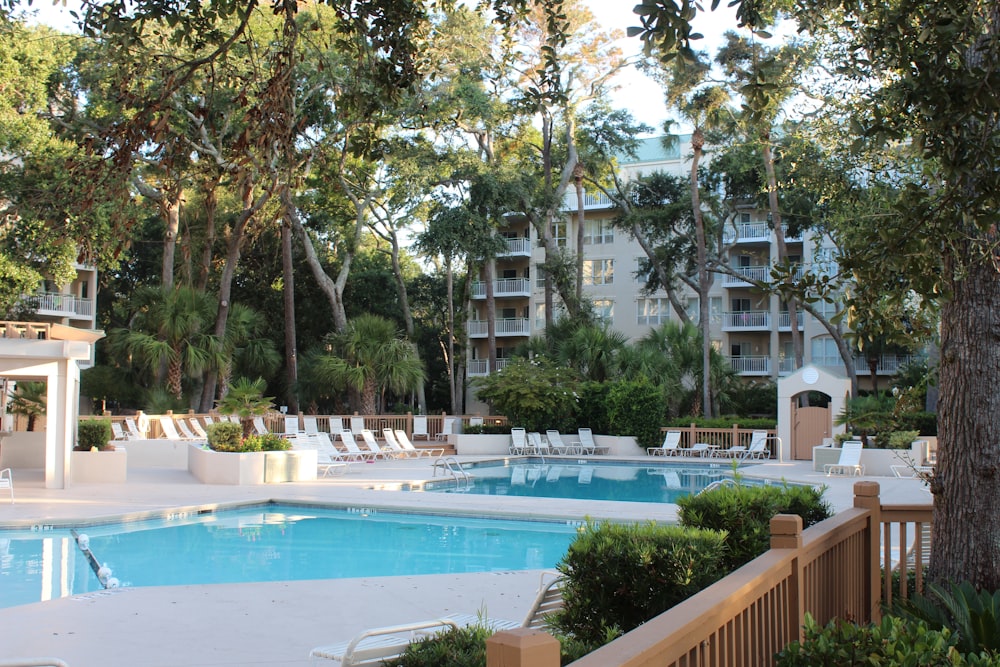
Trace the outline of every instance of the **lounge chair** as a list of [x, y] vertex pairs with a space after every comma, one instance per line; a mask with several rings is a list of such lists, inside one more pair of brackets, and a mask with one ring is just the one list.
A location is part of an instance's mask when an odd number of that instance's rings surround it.
[[198, 439], [193, 437], [193, 434], [189, 437], [182, 436], [178, 431], [173, 418], [167, 415], [159, 416], [159, 422], [165, 438], [173, 440], [196, 440]]
[[429, 440], [430, 436], [428, 430], [428, 424], [427, 417], [424, 415], [413, 417], [413, 428], [411, 438], [412, 440], [421, 439]]
[[860, 463], [860, 459], [863, 445], [860, 441], [845, 441], [842, 446], [838, 462], [835, 464], [824, 464], [824, 471], [828, 477], [835, 473], [839, 474], [864, 475], [865, 466]]
[[204, 439], [198, 437], [190, 428], [186, 420], [182, 418], [177, 418], [174, 423], [182, 438], [188, 440]]
[[550, 452], [545, 442], [542, 438], [540, 432], [530, 432], [527, 434], [529, 450], [533, 454], [544, 455]]
[[589, 428], [578, 428], [578, 437], [579, 437], [581, 453], [586, 454], [609, 454], [610, 448], [606, 446], [597, 446], [593, 438], [592, 430]]
[[129, 417], [125, 419], [125, 427], [127, 431], [127, 435], [129, 439], [145, 439], [145, 435], [138, 427], [134, 418]]
[[696, 456], [704, 458], [706, 457], [710, 457], [712, 453], [712, 449], [710, 445], [706, 443], [695, 443], [689, 448], [682, 448], [678, 450], [683, 456], [692, 457]]
[[207, 433], [197, 419], [192, 417], [188, 421], [190, 428], [191, 432], [197, 437], [201, 439], [207, 439]]
[[453, 433], [455, 418], [451, 417], [445, 417], [443, 420], [442, 429], [436, 436], [435, 440], [445, 441], [449, 435]]
[[513, 455], [522, 455], [526, 453], [528, 449], [527, 435], [524, 428], [511, 428], [511, 443], [509, 447], [509, 453]]
[[6, 489], [9, 492], [11, 504], [14, 504], [14, 489], [11, 468], [6, 468], [1, 470], [0, 471], [0, 490]]
[[681, 454], [679, 448], [681, 435], [681, 431], [667, 431], [665, 435], [663, 443], [657, 447], [651, 447], [647, 448], [647, 455], [674, 456]]
[[123, 429], [122, 424], [118, 422], [112, 422], [111, 424], [113, 436], [113, 440], [125, 440], [129, 439], [127, 435]]
[[357, 444], [356, 438], [353, 432], [345, 429], [339, 433], [340, 439], [350, 460], [361, 461], [375, 461], [376, 455], [370, 452], [365, 452], [360, 449]]
[[304, 437], [321, 445], [328, 448], [334, 448], [333, 444], [329, 434], [324, 431], [319, 430], [317, 420], [315, 416], [303, 416], [303, 431]]
[[404, 449], [403, 447], [396, 437], [393, 429], [387, 427], [383, 429], [383, 438], [394, 456], [398, 458], [414, 458], [419, 456], [419, 453], [412, 453]]
[[546, 430], [546, 437], [550, 450], [554, 453], [560, 455], [574, 455], [580, 453], [579, 448], [574, 446], [568, 445], [564, 443], [558, 430]]
[[350, 431], [354, 433], [356, 437], [361, 434], [365, 429], [364, 417], [358, 416], [351, 416], [350, 419]]
[[392, 458], [399, 458], [399, 455], [391, 450], [383, 449], [378, 443], [374, 433], [367, 429], [361, 432], [363, 442], [376, 459], [380, 457], [385, 460]]
[[254, 430], [257, 435], [265, 435], [270, 433], [264, 421], [262, 416], [257, 416], [253, 418], [252, 422]]
[[562, 590], [563, 578], [558, 576], [546, 583], [544, 579], [552, 573], [543, 573], [542, 583], [531, 607], [521, 623], [509, 620], [485, 618], [481, 615], [471, 614], [455, 614], [425, 621], [371, 629], [361, 633], [350, 640], [329, 646], [316, 647], [310, 651], [309, 658], [321, 658], [339, 661], [342, 667], [361, 665], [378, 665], [403, 653], [412, 641], [437, 632], [477, 625], [486, 627], [495, 632], [517, 628], [538, 629], [546, 627], [546, 619], [549, 614], [562, 608]]
[[396, 440], [402, 447], [404, 451], [416, 453], [416, 457], [422, 456], [435, 457], [443, 456], [445, 448], [417, 448], [407, 437], [405, 431], [396, 428], [395, 433]]
[[767, 431], [753, 431], [751, 437], [751, 441], [746, 452], [745, 457], [755, 459], [766, 459], [770, 457], [770, 453], [767, 448], [767, 442], [769, 438]]

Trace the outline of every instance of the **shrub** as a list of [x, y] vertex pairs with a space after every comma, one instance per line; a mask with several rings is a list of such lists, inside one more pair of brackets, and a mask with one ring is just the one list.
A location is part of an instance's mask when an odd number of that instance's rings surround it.
[[486, 642], [495, 632], [481, 625], [472, 625], [435, 634], [414, 642], [409, 645], [403, 655], [396, 659], [388, 660], [383, 663], [386, 667], [486, 667]]
[[285, 451], [291, 449], [291, 442], [277, 434], [271, 433], [252, 435], [244, 439], [242, 451]]
[[241, 425], [230, 422], [220, 422], [211, 424], [206, 427], [206, 433], [209, 447], [213, 450], [223, 452], [231, 452], [250, 451], [242, 449], [242, 435], [243, 433]]
[[908, 449], [913, 441], [916, 440], [919, 434], [918, 431], [895, 431], [890, 433], [886, 443], [882, 445], [890, 449]]
[[946, 588], [929, 583], [926, 595], [916, 595], [908, 600], [896, 599], [893, 612], [907, 619], [925, 624], [933, 630], [949, 629], [955, 633], [957, 648], [964, 652], [971, 652], [985, 650], [994, 655], [1000, 655], [1000, 591], [977, 590], [970, 582], [963, 582]]
[[968, 664], [989, 664], [978, 661], [966, 662], [956, 650], [954, 638], [948, 630], [932, 630], [920, 622], [909, 622], [897, 617], [887, 616], [877, 625], [859, 626], [840, 620], [834, 620], [824, 628], [819, 627], [811, 616], [806, 614], [804, 642], [794, 642], [777, 654], [776, 666], [781, 667], [838, 667], [842, 665], [888, 665], [922, 667], [950, 666]]
[[498, 372], [475, 381], [477, 397], [490, 405], [494, 413], [506, 415], [511, 424], [523, 425], [529, 431], [544, 431], [548, 429], [566, 430], [573, 425], [576, 409], [578, 377], [574, 370], [551, 364], [543, 359], [527, 360], [518, 359]]
[[78, 422], [77, 439], [77, 450], [88, 451], [95, 447], [100, 450], [108, 449], [108, 444], [112, 437], [112, 430], [110, 420], [104, 419], [94, 419], [90, 420], [83, 420]]
[[664, 417], [664, 398], [661, 389], [645, 378], [614, 383], [609, 390], [607, 396], [609, 429], [611, 435], [630, 435], [635, 437], [640, 447], [644, 448], [659, 445], [661, 440], [660, 427]]
[[724, 565], [727, 571], [734, 570], [767, 551], [770, 545], [770, 519], [778, 513], [796, 514], [802, 517], [804, 528], [832, 516], [832, 509], [822, 498], [822, 491], [811, 487], [786, 485], [778, 486], [749, 486], [738, 483], [734, 486], [721, 486], [701, 494], [684, 496], [678, 499], [680, 524], [689, 527], [728, 532]]
[[609, 637], [629, 631], [713, 583], [726, 574], [721, 566], [724, 555], [725, 533], [649, 523], [638, 525], [605, 523], [598, 525], [588, 524], [569, 547], [558, 568], [566, 577], [563, 593], [564, 608], [550, 617], [550, 622], [556, 629], [583, 644], [596, 647], [606, 642]]
[[937, 415], [934, 413], [920, 411], [922, 412], [907, 412], [900, 415], [898, 419], [898, 424], [900, 429], [911, 430], [915, 430], [921, 435], [937, 435]]
[[606, 434], [611, 432], [610, 422], [608, 412], [608, 393], [613, 385], [610, 383], [590, 382], [581, 383], [579, 390], [579, 396], [576, 419], [577, 425], [591, 428], [594, 433]]

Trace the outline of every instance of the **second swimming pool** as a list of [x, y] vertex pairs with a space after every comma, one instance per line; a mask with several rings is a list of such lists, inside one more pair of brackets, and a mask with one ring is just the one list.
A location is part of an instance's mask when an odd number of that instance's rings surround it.
[[[175, 515], [166, 519], [40, 531], [0, 531], [0, 608], [103, 590], [108, 581], [119, 587], [255, 582], [448, 573], [487, 572], [552, 568], [561, 559], [578, 530], [578, 522], [528, 521], [472, 518], [450, 515], [392, 513], [370, 509], [268, 505], [244, 509]], [[90, 554], [78, 547], [78, 536], [85, 534]], [[95, 570], [107, 567], [100, 580]]]
[[[434, 492], [636, 502], [674, 503], [682, 496], [697, 493], [713, 483], [734, 478], [729, 462], [668, 464], [651, 465], [644, 462], [577, 460], [528, 458], [515, 458], [506, 460], [465, 465], [469, 480], [431, 482], [416, 490]], [[741, 483], [750, 485], [773, 483], [744, 477]]]

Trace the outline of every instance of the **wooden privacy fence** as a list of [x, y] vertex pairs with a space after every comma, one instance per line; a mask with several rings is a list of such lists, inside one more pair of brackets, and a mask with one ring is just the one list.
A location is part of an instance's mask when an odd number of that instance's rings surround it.
[[[884, 506], [880, 503], [878, 482], [856, 482], [854, 507], [803, 531], [799, 516], [778, 514], [771, 522], [771, 550], [713, 585], [598, 650], [570, 664], [574, 667], [764, 667], [774, 664], [774, 655], [791, 641], [800, 640], [806, 611], [822, 625], [837, 617], [861, 623], [879, 620], [883, 589], [888, 599], [891, 587], [880, 585], [881, 573], [899, 567], [906, 573], [913, 545], [900, 537], [919, 535], [922, 525], [930, 525], [931, 506]], [[548, 635], [535, 631], [531, 636], [522, 631], [514, 634], [498, 633], [489, 641], [487, 667], [559, 667], [558, 651], [553, 659]]]

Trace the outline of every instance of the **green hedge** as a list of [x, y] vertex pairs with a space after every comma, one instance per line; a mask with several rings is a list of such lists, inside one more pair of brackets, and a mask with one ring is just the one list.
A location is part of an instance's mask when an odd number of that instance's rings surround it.
[[78, 422], [76, 449], [81, 450], [88, 451], [95, 447], [101, 450], [106, 449], [110, 440], [112, 439], [112, 429], [110, 420], [104, 419], [89, 419]]
[[804, 528], [832, 516], [832, 509], [822, 498], [822, 490], [811, 487], [786, 485], [778, 486], [751, 486], [738, 483], [734, 486], [721, 486], [701, 494], [684, 496], [678, 499], [680, 524], [688, 527], [728, 532], [724, 569], [732, 571], [767, 551], [770, 545], [770, 519], [777, 514], [796, 514], [802, 517]]
[[660, 429], [664, 416], [664, 400], [662, 389], [645, 378], [631, 381], [624, 381], [613, 384], [607, 395], [607, 415], [611, 435], [633, 435], [642, 448], [651, 447], [660, 444], [661, 438]]
[[396, 659], [388, 660], [383, 663], [386, 667], [486, 667], [486, 642], [495, 632], [480, 625], [474, 625], [431, 635], [410, 644], [403, 655]]
[[247, 437], [243, 443], [244, 451], [285, 451], [291, 449], [291, 442], [277, 434], [271, 433], [252, 435]]
[[209, 447], [215, 451], [228, 452], [256, 451], [243, 449], [243, 433], [241, 425], [230, 422], [219, 422], [210, 424], [206, 428], [207, 439]]
[[595, 648], [606, 643], [609, 637], [629, 631], [696, 593], [725, 575], [723, 567], [725, 533], [670, 525], [644, 524], [618, 524], [605, 522], [599, 525], [587, 524], [570, 546], [557, 568], [567, 577], [563, 589], [564, 609], [552, 616], [550, 622], [559, 632], [572, 637], [583, 645]]

